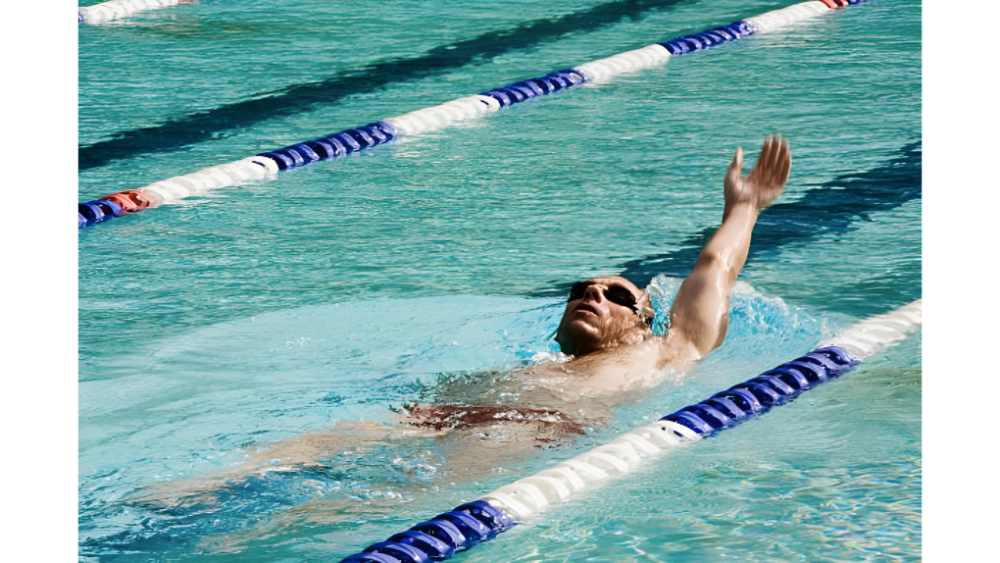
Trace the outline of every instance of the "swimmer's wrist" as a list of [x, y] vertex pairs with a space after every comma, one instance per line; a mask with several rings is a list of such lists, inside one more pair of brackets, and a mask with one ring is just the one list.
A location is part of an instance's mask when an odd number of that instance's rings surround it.
[[759, 208], [755, 204], [755, 202], [747, 200], [738, 200], [740, 201], [727, 202], [724, 209], [723, 220], [724, 221], [730, 217], [732, 213], [736, 212], [742, 215], [749, 213], [752, 217], [756, 217], [759, 212]]

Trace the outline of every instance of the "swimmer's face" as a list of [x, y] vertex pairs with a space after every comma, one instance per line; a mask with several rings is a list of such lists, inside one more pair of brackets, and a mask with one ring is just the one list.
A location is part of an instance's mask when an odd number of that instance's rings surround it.
[[649, 299], [647, 295], [626, 279], [618, 276], [605, 276], [586, 280], [573, 285], [556, 338], [563, 352], [579, 356], [603, 349], [611, 348], [635, 341], [637, 336], [649, 331], [648, 325], [636, 314], [634, 305], [649, 306]]

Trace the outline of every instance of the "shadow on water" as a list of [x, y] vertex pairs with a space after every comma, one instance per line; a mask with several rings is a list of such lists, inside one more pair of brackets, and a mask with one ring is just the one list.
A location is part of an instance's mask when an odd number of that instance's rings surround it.
[[[873, 213], [891, 210], [909, 201], [921, 198], [922, 182], [922, 162], [921, 141], [916, 141], [902, 147], [897, 155], [883, 165], [865, 172], [839, 176], [808, 191], [798, 201], [773, 205], [760, 215], [745, 267], [750, 270], [756, 262], [772, 261], [784, 248], [806, 245], [820, 237], [844, 234], [859, 227], [861, 222], [870, 221]], [[643, 288], [656, 274], [684, 277], [689, 274], [702, 248], [717, 228], [715, 224], [681, 242], [677, 251], [635, 259], [624, 263], [621, 275]], [[922, 293], [918, 268], [915, 283], [901, 283], [895, 278], [885, 279], [874, 276], [862, 283], [846, 283], [838, 288], [838, 301], [853, 299], [871, 303], [869, 312], [874, 314], [919, 298]], [[574, 280], [569, 280], [550, 289], [540, 292], [537, 296], [553, 296], [567, 293]]]
[[167, 152], [220, 136], [226, 131], [249, 127], [270, 118], [292, 115], [333, 103], [350, 96], [373, 91], [389, 85], [420, 79], [514, 51], [530, 48], [541, 43], [556, 40], [573, 32], [594, 30], [616, 24], [625, 19], [637, 19], [650, 12], [669, 9], [688, 0], [623, 0], [599, 5], [585, 10], [550, 19], [539, 19], [523, 23], [511, 29], [491, 31], [470, 39], [436, 47], [416, 57], [392, 59], [366, 66], [320, 81], [294, 85], [276, 91], [260, 94], [253, 98], [167, 121], [160, 125], [120, 132], [111, 139], [79, 147], [79, 170], [101, 166], [113, 161], [141, 155]]

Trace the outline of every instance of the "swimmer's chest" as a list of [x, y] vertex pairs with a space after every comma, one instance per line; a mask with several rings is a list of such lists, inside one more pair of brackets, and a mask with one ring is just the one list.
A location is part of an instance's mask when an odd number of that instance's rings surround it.
[[605, 397], [653, 385], [665, 371], [675, 362], [665, 361], [659, 349], [652, 343], [644, 343], [633, 346], [625, 347], [604, 353], [597, 353], [557, 364], [546, 364], [526, 370], [519, 375], [525, 385], [538, 385], [558, 394], [568, 400], [587, 398]]

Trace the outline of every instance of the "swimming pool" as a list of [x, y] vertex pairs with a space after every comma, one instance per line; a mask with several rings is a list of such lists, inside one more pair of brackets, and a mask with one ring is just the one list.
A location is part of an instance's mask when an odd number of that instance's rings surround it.
[[[341, 556], [569, 454], [796, 356], [832, 329], [920, 296], [920, 6], [880, 0], [773, 34], [674, 59], [664, 67], [522, 104], [478, 122], [283, 174], [269, 183], [225, 190], [83, 230], [80, 235], [80, 523], [82, 556], [97, 560], [309, 560]], [[520, 3], [499, 13], [483, 5], [404, 2], [381, 12], [368, 3], [326, 4], [245, 2], [235, 5], [205, 0], [80, 30], [81, 201], [144, 184], [761, 13], [793, 2], [652, 2]], [[335, 420], [383, 420], [387, 409], [417, 397], [444, 375], [508, 366], [546, 350], [567, 284], [590, 275], [622, 272], [643, 284], [656, 274], [684, 275], [702, 233], [718, 224], [721, 176], [736, 144], [750, 151], [771, 130], [791, 138], [795, 162], [787, 193], [761, 220], [743, 280], [750, 284], [727, 343], [686, 378], [616, 411], [615, 421], [580, 440], [455, 487], [435, 476], [448, 472], [429, 442], [423, 462], [389, 450], [345, 458], [337, 470], [254, 482], [209, 506], [165, 511], [126, 501], [148, 486], [240, 462], [243, 448], [327, 427]], [[787, 407], [682, 453], [462, 556], [470, 560], [701, 560], [726, 556], [741, 560], [905, 560], [920, 557], [920, 344], [918, 336], [866, 368]], [[291, 108], [265, 120], [239, 104], [267, 92]], [[326, 95], [317, 101], [295, 85], [327, 83]], [[100, 142], [142, 128], [119, 144]]]

